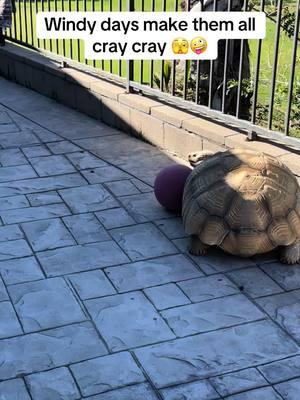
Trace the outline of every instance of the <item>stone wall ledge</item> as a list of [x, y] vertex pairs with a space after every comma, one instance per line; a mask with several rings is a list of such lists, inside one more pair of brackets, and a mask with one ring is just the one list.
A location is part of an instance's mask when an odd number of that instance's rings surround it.
[[124, 86], [112, 83], [97, 76], [68, 66], [66, 67], [59, 61], [48, 57], [44, 54], [12, 44], [0, 48], [0, 75], [56, 100], [70, 107], [102, 121], [111, 126], [122, 130], [186, 160], [189, 152], [197, 150], [208, 150], [217, 151], [242, 147], [272, 154], [282, 159], [296, 175], [300, 177], [300, 157], [299, 152], [270, 142], [265, 142], [261, 140], [249, 142], [244, 134], [238, 131], [176, 108], [144, 95], [126, 93]]

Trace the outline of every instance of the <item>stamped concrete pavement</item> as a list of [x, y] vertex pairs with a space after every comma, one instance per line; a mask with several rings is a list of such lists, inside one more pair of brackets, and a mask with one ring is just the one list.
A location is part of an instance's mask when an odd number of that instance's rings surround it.
[[187, 240], [179, 217], [164, 210], [155, 201], [152, 186], [155, 175], [164, 166], [175, 161], [157, 149], [17, 85], [0, 79], [0, 396], [1, 400], [194, 400], [298, 400], [300, 391], [300, 266], [283, 266], [271, 255], [249, 259], [238, 259], [213, 250], [206, 258], [191, 257], [187, 251]]

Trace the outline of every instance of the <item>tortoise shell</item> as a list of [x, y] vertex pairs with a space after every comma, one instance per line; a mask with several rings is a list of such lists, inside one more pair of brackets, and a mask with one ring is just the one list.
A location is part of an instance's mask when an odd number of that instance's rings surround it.
[[186, 181], [183, 198], [183, 221], [186, 233], [192, 235], [197, 235], [203, 244], [217, 246], [230, 253], [245, 257], [267, 252], [277, 247], [290, 245], [300, 238], [300, 189], [297, 181], [292, 172], [279, 160], [269, 155], [248, 150], [237, 150], [219, 152], [202, 161], [191, 173]]

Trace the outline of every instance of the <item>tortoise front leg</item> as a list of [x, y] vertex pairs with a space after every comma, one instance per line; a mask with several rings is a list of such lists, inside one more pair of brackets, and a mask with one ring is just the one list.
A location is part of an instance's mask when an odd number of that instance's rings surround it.
[[282, 263], [288, 264], [292, 265], [290, 264], [300, 263], [300, 240], [297, 240], [296, 242], [292, 244], [281, 249], [280, 258]]
[[206, 244], [202, 243], [198, 236], [194, 235], [191, 236], [191, 241], [189, 251], [192, 255], [199, 256], [205, 256], [207, 253], [208, 246]]

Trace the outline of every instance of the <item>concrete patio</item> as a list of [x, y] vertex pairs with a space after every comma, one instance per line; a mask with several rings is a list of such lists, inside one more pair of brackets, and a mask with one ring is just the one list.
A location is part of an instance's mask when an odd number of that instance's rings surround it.
[[156, 202], [152, 192], [153, 179], [161, 168], [175, 161], [168, 155], [149, 145], [29, 90], [0, 78], [0, 400], [204, 400], [225, 399], [236, 400], [299, 400], [300, 386], [300, 266], [287, 267], [277, 262], [276, 254], [248, 259], [238, 259], [213, 250], [205, 259], [187, 255], [187, 239], [183, 231], [180, 218], [166, 212]]

